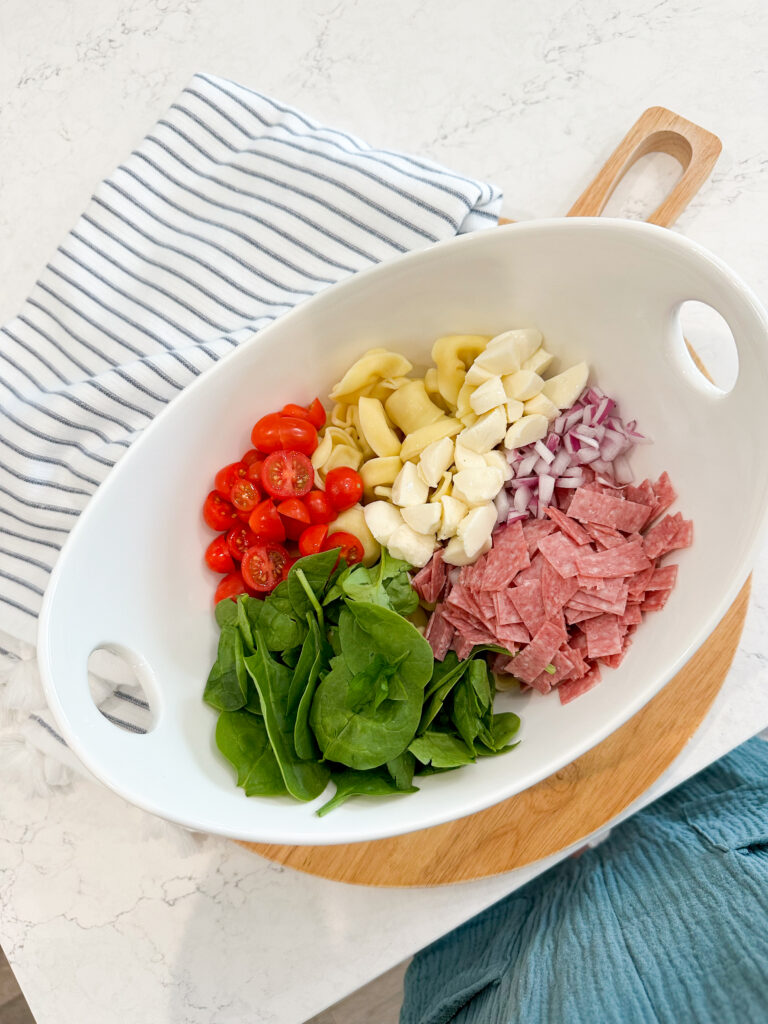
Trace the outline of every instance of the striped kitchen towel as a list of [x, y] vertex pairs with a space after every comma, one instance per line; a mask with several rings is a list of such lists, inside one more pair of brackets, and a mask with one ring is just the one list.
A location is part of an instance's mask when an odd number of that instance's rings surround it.
[[[0, 686], [0, 705], [14, 710], [26, 734], [56, 743], [54, 727], [46, 714], [34, 663], [36, 620], [49, 574], [67, 534], [99, 484], [151, 418], [199, 374], [262, 327], [298, 303], [357, 270], [463, 232], [495, 225], [502, 201], [499, 189], [405, 154], [374, 148], [347, 134], [318, 124], [298, 111], [234, 83], [199, 74], [126, 161], [98, 187], [86, 211], [51, 259], [19, 315], [0, 331]], [[117, 667], [106, 664], [100, 692], [111, 695], [104, 712], [141, 729], [141, 707], [126, 681], [115, 687]]]

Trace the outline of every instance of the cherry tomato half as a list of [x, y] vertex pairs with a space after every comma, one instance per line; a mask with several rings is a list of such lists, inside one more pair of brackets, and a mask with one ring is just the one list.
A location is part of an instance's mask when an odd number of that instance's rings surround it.
[[277, 510], [280, 515], [300, 522], [305, 526], [310, 524], [310, 515], [303, 501], [298, 498], [289, 498], [280, 502], [277, 506]]
[[246, 468], [242, 462], [226, 465], [216, 473], [215, 480], [215, 490], [224, 497], [229, 499], [231, 490], [236, 481], [245, 477], [246, 473]]
[[218, 532], [227, 530], [237, 523], [238, 519], [236, 511], [231, 503], [215, 490], [209, 493], [205, 500], [203, 507], [203, 516], [206, 523], [210, 528]]
[[230, 529], [226, 536], [226, 541], [231, 557], [239, 563], [246, 549], [256, 543], [258, 539], [255, 533], [246, 525], [241, 525]]
[[319, 398], [315, 398], [309, 406], [307, 412], [310, 421], [318, 431], [326, 424], [326, 412]]
[[320, 552], [328, 533], [328, 528], [326, 524], [316, 524], [308, 527], [304, 529], [299, 539], [299, 551], [302, 556], [306, 556]]
[[226, 535], [221, 535], [213, 539], [205, 551], [205, 560], [208, 566], [212, 571], [223, 574], [231, 573], [236, 569], [227, 542]]
[[342, 466], [333, 469], [328, 472], [325, 479], [327, 497], [335, 510], [339, 512], [349, 509], [360, 501], [363, 491], [363, 482], [361, 476], [354, 470], [349, 467]]
[[245, 452], [240, 462], [248, 469], [252, 463], [258, 460], [263, 460], [263, 454], [256, 449], [252, 448]]
[[346, 561], [349, 566], [360, 562], [364, 555], [363, 547], [358, 538], [350, 533], [342, 531], [338, 531], [329, 535], [323, 543], [321, 550], [325, 551], [337, 548], [341, 548], [341, 557]]
[[230, 497], [232, 503], [236, 509], [243, 512], [252, 510], [258, 504], [260, 497], [260, 493], [258, 487], [252, 481], [245, 479], [238, 479], [232, 488]]
[[217, 604], [221, 601], [227, 599], [235, 599], [241, 594], [247, 594], [247, 588], [239, 571], [235, 571], [223, 577], [217, 586], [214, 597], [214, 603]]
[[246, 472], [246, 478], [250, 481], [260, 484], [261, 480], [261, 470], [265, 460], [260, 456], [259, 458], [251, 461], [248, 465]]
[[277, 412], [264, 416], [256, 422], [251, 433], [251, 440], [255, 448], [266, 454], [277, 450], [282, 447], [279, 430], [282, 417]]
[[304, 503], [308, 510], [311, 523], [315, 524], [328, 523], [336, 518], [336, 512], [330, 502], [328, 497], [324, 491], [314, 489], [309, 492], [304, 499]]
[[305, 496], [311, 489], [314, 479], [314, 469], [306, 455], [298, 451], [281, 451], [271, 453], [264, 462], [261, 479], [264, 490], [273, 497], [282, 499]]
[[280, 415], [286, 417], [292, 417], [311, 421], [308, 409], [300, 405], [293, 403], [289, 403], [282, 408]]
[[286, 535], [284, 525], [271, 499], [265, 499], [256, 506], [249, 518], [249, 526], [260, 540], [282, 542]]
[[269, 592], [286, 577], [292, 561], [287, 551], [281, 544], [274, 542], [267, 542], [254, 545], [246, 550], [243, 557], [241, 569], [245, 583], [252, 589], [258, 592]]

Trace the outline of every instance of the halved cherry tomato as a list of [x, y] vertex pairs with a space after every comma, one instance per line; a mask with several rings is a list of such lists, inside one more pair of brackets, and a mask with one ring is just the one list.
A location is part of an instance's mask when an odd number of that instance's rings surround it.
[[249, 526], [260, 540], [282, 542], [286, 535], [284, 525], [271, 499], [265, 499], [256, 506], [249, 518]]
[[298, 540], [306, 527], [310, 522], [309, 514], [303, 502], [297, 498], [290, 498], [278, 503], [277, 509], [282, 518], [286, 533], [286, 537], [290, 540]]
[[346, 561], [348, 565], [353, 565], [361, 561], [364, 555], [364, 550], [362, 545], [358, 538], [350, 533], [343, 531], [338, 531], [329, 535], [323, 543], [321, 550], [325, 551], [337, 548], [341, 548], [341, 557]]
[[241, 461], [227, 465], [218, 471], [215, 477], [215, 490], [224, 497], [229, 499], [231, 490], [236, 481], [245, 477], [246, 473], [246, 468]]
[[237, 513], [231, 503], [215, 490], [209, 493], [205, 500], [203, 507], [203, 516], [206, 523], [209, 527], [218, 532], [227, 530], [237, 523]]
[[293, 403], [289, 403], [282, 408], [280, 415], [286, 417], [293, 417], [307, 420], [307, 421], [311, 422], [308, 409], [300, 405]]
[[349, 467], [342, 466], [330, 470], [326, 476], [326, 494], [331, 504], [336, 511], [340, 512], [350, 508], [359, 502], [363, 492], [363, 482], [361, 476], [354, 470]]
[[241, 462], [246, 468], [250, 467], [252, 463], [258, 460], [263, 460], [263, 454], [256, 449], [253, 448], [246, 451], [242, 457]]
[[306, 556], [320, 552], [328, 533], [328, 528], [327, 524], [316, 524], [308, 527], [304, 529], [299, 539], [299, 551], [302, 556]]
[[262, 484], [266, 492], [273, 497], [283, 499], [303, 496], [311, 490], [314, 479], [314, 469], [306, 455], [298, 451], [281, 451], [274, 452], [267, 457], [262, 468]]
[[326, 493], [318, 489], [314, 489], [309, 492], [304, 499], [304, 503], [308, 510], [311, 523], [315, 524], [328, 523], [336, 518], [336, 512], [330, 502]]
[[263, 417], [254, 425], [251, 436], [254, 447], [265, 453], [271, 453], [282, 449], [297, 450], [309, 456], [313, 453], [318, 443], [317, 431], [311, 422], [307, 419], [273, 413]]
[[209, 568], [215, 572], [225, 574], [233, 572], [235, 568], [234, 562], [227, 543], [226, 535], [221, 535], [213, 539], [205, 551], [205, 560]]
[[255, 533], [246, 525], [240, 525], [231, 529], [226, 536], [226, 540], [229, 552], [233, 559], [240, 562], [246, 549], [256, 543], [258, 539]]
[[278, 503], [277, 508], [278, 513], [286, 517], [299, 521], [306, 526], [310, 524], [310, 515], [303, 501], [298, 498], [289, 498]]
[[258, 504], [260, 497], [260, 493], [258, 488], [252, 481], [245, 479], [238, 479], [232, 488], [230, 497], [234, 507], [240, 511], [250, 511]]
[[243, 578], [248, 587], [258, 592], [269, 592], [286, 577], [291, 564], [290, 556], [282, 544], [274, 542], [258, 543], [248, 548], [244, 554], [241, 567]]
[[315, 398], [310, 404], [308, 408], [309, 419], [318, 431], [326, 424], [326, 412], [319, 398]]
[[251, 481], [260, 484], [261, 480], [261, 472], [264, 462], [263, 458], [260, 457], [251, 461], [248, 466], [246, 472], [246, 478]]
[[214, 603], [217, 604], [221, 601], [227, 599], [234, 599], [241, 594], [245, 594], [248, 592], [242, 576], [238, 570], [223, 577], [217, 586], [214, 597]]

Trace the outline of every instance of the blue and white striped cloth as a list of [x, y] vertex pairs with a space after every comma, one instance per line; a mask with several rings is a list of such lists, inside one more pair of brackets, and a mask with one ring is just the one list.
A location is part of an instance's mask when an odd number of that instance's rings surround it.
[[99, 185], [86, 211], [52, 258], [19, 315], [0, 330], [0, 649], [18, 655], [18, 642], [34, 644], [37, 616], [48, 578], [69, 529], [109, 470], [157, 413], [195, 377], [259, 329], [307, 297], [362, 268], [460, 233], [495, 225], [501, 205], [500, 190], [420, 159], [371, 147], [348, 134], [322, 126], [297, 111], [249, 89], [206, 75], [198, 75], [129, 158]]

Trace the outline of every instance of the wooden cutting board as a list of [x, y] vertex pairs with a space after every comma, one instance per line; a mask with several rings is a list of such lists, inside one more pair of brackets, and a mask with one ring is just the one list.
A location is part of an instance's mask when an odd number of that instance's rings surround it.
[[[378, 841], [344, 845], [293, 847], [244, 843], [256, 853], [281, 864], [336, 881], [379, 886], [431, 886], [475, 879], [506, 872], [550, 855], [581, 840], [609, 822], [642, 795], [670, 765], [698, 729], [720, 689], [739, 643], [749, 598], [750, 580], [708, 640], [665, 688], [624, 726], [576, 761], [531, 788], [480, 813], [430, 829]], [[679, 160], [684, 173], [670, 194], [647, 220], [669, 227], [707, 178], [722, 148], [717, 137], [666, 109], [655, 106], [642, 115], [571, 209], [569, 215], [599, 215], [623, 175], [639, 158], [651, 152], [665, 152]], [[700, 371], [707, 373], [691, 349]]]

